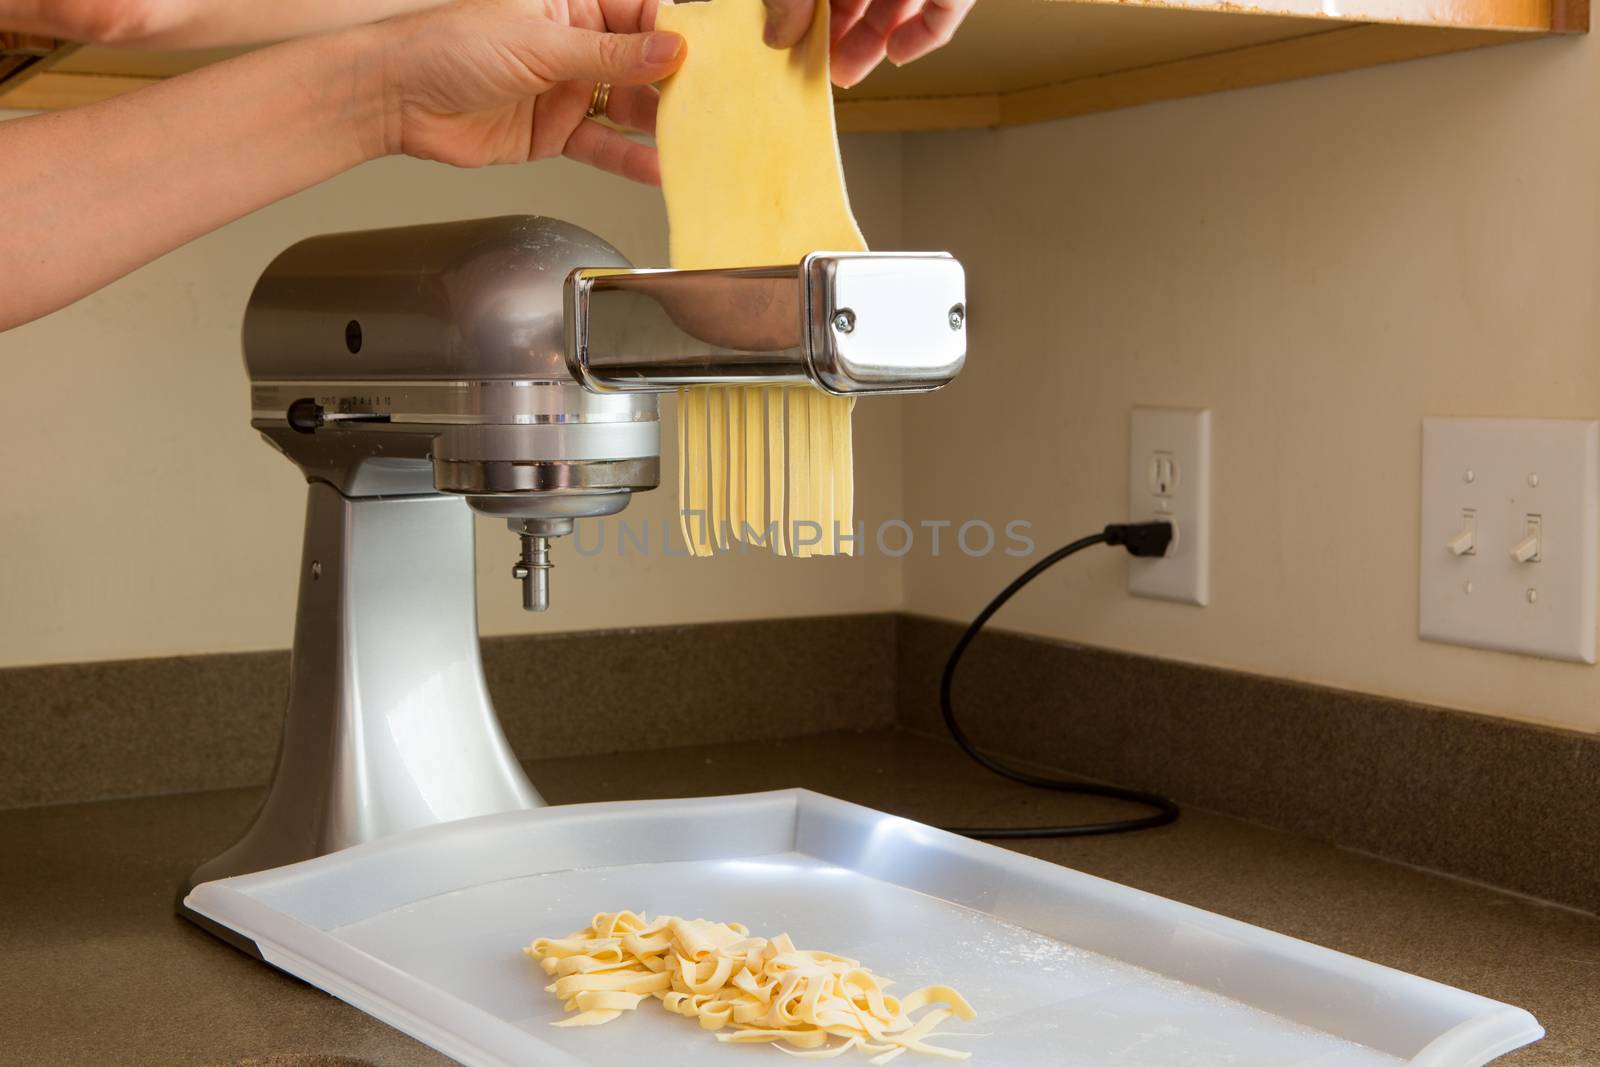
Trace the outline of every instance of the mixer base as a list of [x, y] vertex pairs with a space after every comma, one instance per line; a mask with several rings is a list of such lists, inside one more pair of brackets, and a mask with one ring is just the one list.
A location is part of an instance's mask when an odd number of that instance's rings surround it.
[[544, 803], [509, 748], [484, 685], [477, 628], [472, 514], [462, 499], [439, 495], [352, 499], [323, 482], [310, 483], [287, 715], [272, 785], [255, 821], [235, 845], [194, 872], [186, 886], [311, 858], [403, 830], [477, 815], [536, 807]]

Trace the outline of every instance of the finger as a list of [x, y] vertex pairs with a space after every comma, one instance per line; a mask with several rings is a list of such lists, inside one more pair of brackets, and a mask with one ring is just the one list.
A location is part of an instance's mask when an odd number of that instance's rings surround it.
[[973, 0], [930, 0], [920, 14], [903, 23], [892, 32], [887, 43], [887, 58], [898, 66], [923, 56], [948, 43], [972, 7]]
[[871, 0], [832, 0], [830, 15], [830, 47], [835, 45], [860, 19]]
[[767, 12], [763, 35], [766, 45], [775, 48], [790, 48], [799, 43], [809, 28], [817, 0], [761, 0]]
[[889, 37], [897, 28], [915, 15], [925, 0], [872, 0], [858, 22], [833, 46], [832, 73], [835, 84], [845, 87], [858, 83], [886, 57]]
[[678, 68], [686, 50], [684, 39], [675, 33], [655, 32], [640, 34], [605, 33], [540, 21], [538, 38], [529, 44], [520, 56], [529, 69], [548, 83], [575, 81], [588, 83], [645, 84], [663, 79]]
[[611, 91], [605, 112], [606, 117], [619, 126], [648, 135], [654, 136], [659, 102], [659, 91], [653, 86], [618, 86]]
[[862, 23], [869, 26], [886, 40], [899, 26], [912, 19], [922, 10], [927, 0], [872, 0], [860, 19]]
[[659, 159], [655, 148], [634, 141], [618, 131], [607, 128], [591, 120], [586, 120], [576, 127], [567, 141], [563, 154], [574, 160], [643, 184], [660, 185]]
[[[654, 29], [659, 0], [603, 0], [599, 0], [598, 9], [600, 25], [613, 32], [627, 33], [646, 32]], [[578, 23], [578, 11], [575, 7], [572, 13], [572, 22]], [[580, 23], [588, 26], [588, 19]]]
[[564, 153], [572, 132], [585, 121], [586, 113], [593, 96], [594, 86], [586, 83], [564, 82], [535, 98], [532, 125], [530, 160], [550, 158]]
[[833, 46], [831, 58], [831, 78], [836, 85], [847, 88], [856, 84], [864, 78], [885, 58], [887, 47], [887, 36], [876, 30], [863, 19], [859, 22]]

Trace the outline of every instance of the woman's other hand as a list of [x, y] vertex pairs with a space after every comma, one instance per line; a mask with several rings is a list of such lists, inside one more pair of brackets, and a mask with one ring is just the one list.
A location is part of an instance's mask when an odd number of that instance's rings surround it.
[[[947, 43], [972, 7], [975, 0], [831, 0], [831, 69], [833, 81], [843, 88], [857, 84], [885, 58], [898, 66], [928, 54]], [[790, 48], [803, 37], [809, 25], [816, 0], [762, 0], [768, 12], [765, 34], [766, 43], [775, 48]]]

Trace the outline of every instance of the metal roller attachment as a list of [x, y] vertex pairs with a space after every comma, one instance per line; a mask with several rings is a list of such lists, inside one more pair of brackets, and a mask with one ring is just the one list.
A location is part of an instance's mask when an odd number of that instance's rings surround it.
[[835, 395], [926, 392], [945, 386], [961, 369], [966, 353], [967, 318], [964, 273], [961, 263], [945, 253], [818, 253], [793, 266], [685, 271], [602, 268], [573, 270], [566, 282], [567, 363], [572, 376], [594, 393], [659, 392], [686, 385], [812, 384]]

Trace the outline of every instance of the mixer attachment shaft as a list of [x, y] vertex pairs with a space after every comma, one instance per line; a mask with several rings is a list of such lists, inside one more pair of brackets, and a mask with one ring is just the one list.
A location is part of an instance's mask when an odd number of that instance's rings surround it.
[[512, 576], [522, 582], [523, 608], [531, 612], [542, 612], [548, 610], [550, 594], [550, 573], [554, 566], [550, 559], [550, 538], [564, 535], [573, 529], [573, 520], [512, 519], [509, 523], [512, 530], [520, 536], [521, 555], [512, 568]]

